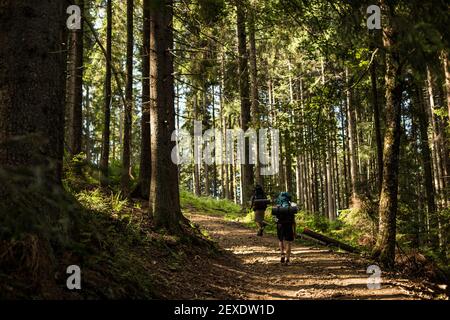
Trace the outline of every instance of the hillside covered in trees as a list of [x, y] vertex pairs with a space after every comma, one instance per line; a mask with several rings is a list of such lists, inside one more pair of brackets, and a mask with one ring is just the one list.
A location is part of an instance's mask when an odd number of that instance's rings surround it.
[[[293, 0], [75, 0], [48, 1], [0, 0], [0, 299], [98, 299], [137, 298], [192, 299], [448, 299], [450, 272], [450, 87], [449, 44], [450, 6], [446, 0], [309, 1]], [[270, 207], [266, 210], [267, 233], [257, 238], [251, 198], [256, 184], [262, 186], [273, 205], [279, 192], [289, 192], [298, 208], [292, 266], [281, 267], [276, 259], [276, 224], [271, 220]], [[381, 291], [367, 289], [367, 266], [378, 265], [384, 275]], [[68, 266], [81, 269], [81, 288], [70, 288]], [[275, 275], [285, 272], [290, 280]]]

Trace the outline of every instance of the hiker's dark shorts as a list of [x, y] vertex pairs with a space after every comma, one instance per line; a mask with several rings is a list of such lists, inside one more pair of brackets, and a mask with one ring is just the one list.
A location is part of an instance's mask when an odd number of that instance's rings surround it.
[[255, 222], [257, 223], [261, 223], [259, 224], [263, 223], [265, 214], [265, 210], [254, 210], [255, 218]]
[[294, 239], [293, 223], [277, 223], [277, 234], [279, 241], [293, 241]]

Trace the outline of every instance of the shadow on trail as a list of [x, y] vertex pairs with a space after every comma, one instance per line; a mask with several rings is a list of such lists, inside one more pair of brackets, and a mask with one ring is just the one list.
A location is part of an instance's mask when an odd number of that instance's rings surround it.
[[188, 217], [206, 231], [219, 245], [223, 249], [234, 255], [241, 265], [242, 274], [233, 279], [228, 277], [223, 285], [230, 286], [238, 284], [245, 293], [247, 299], [415, 299], [420, 298], [414, 294], [414, 286], [409, 280], [401, 279], [402, 284], [397, 283], [399, 279], [382, 278], [381, 289], [375, 290], [368, 289], [367, 282], [369, 276], [366, 272], [366, 268], [369, 263], [358, 256], [353, 254], [336, 253], [325, 247], [311, 247], [297, 241], [293, 244], [291, 264], [287, 266], [281, 265], [279, 261], [278, 240], [275, 236], [266, 234], [262, 237], [257, 237], [255, 230], [236, 222], [228, 221], [221, 216], [190, 213]]

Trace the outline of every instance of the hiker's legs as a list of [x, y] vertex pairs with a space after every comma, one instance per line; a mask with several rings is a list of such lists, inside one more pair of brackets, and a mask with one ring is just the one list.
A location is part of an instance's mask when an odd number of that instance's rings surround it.
[[291, 248], [292, 242], [290, 241], [286, 241], [286, 260], [289, 261], [290, 259], [291, 252]]
[[258, 230], [257, 234], [258, 236], [262, 236], [263, 234], [264, 229], [264, 225], [262, 223], [258, 222], [255, 224], [257, 224]]
[[280, 262], [283, 263], [285, 262], [285, 252], [284, 241], [281, 241], [280, 239], [279, 243], [281, 258]]
[[255, 210], [255, 221], [258, 227], [258, 231], [257, 235], [260, 236], [264, 235], [263, 234], [264, 228], [266, 224], [264, 221], [264, 217], [265, 211], [263, 210]]
[[281, 256], [284, 256], [285, 252], [284, 251], [284, 243], [283, 241], [279, 241], [280, 252]]

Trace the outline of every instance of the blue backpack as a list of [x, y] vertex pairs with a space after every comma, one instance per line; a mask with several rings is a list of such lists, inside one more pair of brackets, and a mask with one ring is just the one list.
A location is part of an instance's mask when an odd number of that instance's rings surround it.
[[276, 200], [276, 204], [281, 207], [290, 207], [291, 205], [291, 197], [288, 192], [281, 192], [277, 198]]
[[280, 223], [294, 223], [295, 219], [295, 215], [299, 209], [296, 207], [291, 207], [291, 195], [287, 192], [281, 192], [278, 196], [276, 200], [277, 207], [272, 207], [272, 215], [274, 218], [275, 222]]

